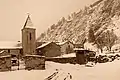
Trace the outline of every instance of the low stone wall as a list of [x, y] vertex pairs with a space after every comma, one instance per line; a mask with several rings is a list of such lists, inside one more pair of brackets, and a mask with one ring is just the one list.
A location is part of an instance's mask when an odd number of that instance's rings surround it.
[[61, 63], [67, 63], [76, 64], [76, 57], [71, 57], [59, 58], [50, 58], [46, 57], [46, 61], [51, 61]]
[[33, 70], [31, 69], [36, 70], [44, 70], [45, 68], [45, 57], [40, 56], [36, 55], [27, 55], [24, 57], [25, 61], [25, 69], [28, 70]]
[[0, 56], [0, 71], [10, 71], [11, 69], [11, 56], [9, 55], [7, 56]]

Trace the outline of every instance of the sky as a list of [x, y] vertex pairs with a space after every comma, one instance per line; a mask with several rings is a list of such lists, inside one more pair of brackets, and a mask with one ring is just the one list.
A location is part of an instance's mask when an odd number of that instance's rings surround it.
[[24, 24], [27, 17], [27, 13], [29, 13], [32, 21], [36, 30], [36, 38], [49, 27], [53, 24], [58, 22], [60, 18], [65, 17], [66, 17], [72, 13], [78, 11], [85, 6], [89, 6], [87, 5], [91, 4], [97, 0], [0, 0], [0, 41], [21, 41], [21, 29], [22, 29]]

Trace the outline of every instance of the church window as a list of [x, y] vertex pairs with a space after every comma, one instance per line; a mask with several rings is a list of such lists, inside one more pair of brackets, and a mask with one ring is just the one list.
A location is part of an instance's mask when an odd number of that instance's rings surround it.
[[10, 50], [8, 48], [8, 53], [10, 53]]
[[32, 38], [32, 36], [30, 32], [30, 41]]

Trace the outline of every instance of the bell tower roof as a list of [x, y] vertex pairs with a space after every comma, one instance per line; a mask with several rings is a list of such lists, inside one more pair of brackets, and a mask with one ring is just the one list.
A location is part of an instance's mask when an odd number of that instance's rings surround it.
[[33, 25], [32, 21], [31, 20], [30, 15], [29, 13], [25, 23], [23, 28], [34, 28]]

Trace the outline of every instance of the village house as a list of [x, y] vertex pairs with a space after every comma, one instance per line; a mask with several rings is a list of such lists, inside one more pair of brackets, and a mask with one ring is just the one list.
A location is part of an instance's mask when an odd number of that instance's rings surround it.
[[37, 49], [37, 54], [40, 55], [47, 57], [54, 57], [62, 55], [61, 54], [60, 46], [58, 45], [54, 42], [48, 42], [46, 43], [45, 43], [38, 47], [37, 47], [36, 51]]
[[0, 62], [5, 62], [1, 64], [0, 65], [0, 71], [8, 71], [12, 69], [10, 68], [14, 65], [12, 64], [19, 65], [15, 63], [19, 62], [18, 61], [17, 57], [18, 59], [18, 57], [22, 57], [23, 54], [22, 47], [17, 47], [16, 45], [20, 43], [18, 42], [4, 41], [0, 41]]
[[2, 41], [0, 43], [0, 56], [6, 56], [7, 55], [16, 56], [20, 55], [21, 57], [23, 54], [22, 47], [17, 47], [16, 45], [20, 42], [16, 42], [4, 41], [6, 42]]
[[73, 53], [74, 51], [73, 52], [74, 46], [74, 44], [73, 43], [69, 41], [64, 41], [66, 42], [58, 42], [57, 45], [59, 45], [61, 50], [61, 53], [62, 55], [65, 54]]

